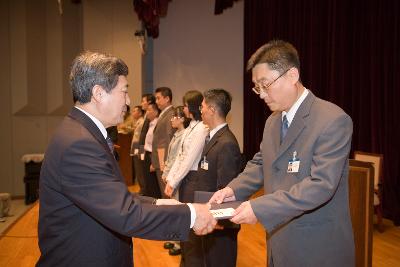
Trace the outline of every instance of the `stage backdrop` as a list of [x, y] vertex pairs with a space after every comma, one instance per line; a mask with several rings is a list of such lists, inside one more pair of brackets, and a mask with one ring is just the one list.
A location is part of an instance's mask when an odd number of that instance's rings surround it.
[[[394, 0], [390, 1], [360, 0], [351, 1], [341, 0], [312, 1], [308, 0], [287, 0], [275, 1], [254, 0], [245, 2], [244, 63], [248, 60], [252, 53], [261, 45], [274, 38], [287, 40], [297, 48], [301, 58], [301, 77], [304, 85], [318, 96], [339, 105], [352, 117], [354, 124], [352, 151], [357, 150], [384, 154], [384, 165], [383, 204], [385, 217], [393, 219], [398, 226], [400, 222], [400, 129], [399, 125], [400, 107], [400, 18], [400, 1]], [[252, 85], [250, 73], [245, 73], [244, 80], [244, 152], [249, 159], [259, 150], [265, 120], [270, 113], [267, 107], [251, 90]]]

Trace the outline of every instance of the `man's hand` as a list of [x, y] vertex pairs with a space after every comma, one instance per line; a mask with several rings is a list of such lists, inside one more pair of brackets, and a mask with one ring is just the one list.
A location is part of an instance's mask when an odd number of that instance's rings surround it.
[[157, 199], [156, 204], [157, 205], [175, 205], [184, 204], [175, 199]]
[[213, 231], [215, 226], [216, 226], [217, 222], [210, 212], [209, 207], [210, 209], [210, 204], [192, 204], [195, 209], [196, 213], [196, 219], [193, 228], [194, 232], [198, 235], [205, 235]]
[[249, 201], [245, 201], [247, 202], [243, 202], [235, 211], [232, 218], [229, 220], [232, 221], [233, 223], [240, 224], [254, 224], [258, 221], [254, 213]]
[[152, 164], [151, 164], [149, 168], [150, 173], [151, 172], [154, 172], [155, 170], [155, 169]]
[[168, 182], [165, 188], [164, 193], [169, 197], [171, 197], [174, 190], [175, 189], [171, 187], [169, 183]]
[[226, 187], [222, 189], [214, 193], [214, 194], [210, 199], [208, 203], [216, 203], [220, 204], [223, 202], [235, 201], [236, 199], [233, 191], [230, 187]]

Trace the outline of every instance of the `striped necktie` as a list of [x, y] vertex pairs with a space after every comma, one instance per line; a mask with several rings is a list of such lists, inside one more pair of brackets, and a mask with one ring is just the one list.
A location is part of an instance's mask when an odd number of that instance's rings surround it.
[[114, 144], [110, 137], [108, 135], [106, 139], [106, 140], [109, 148], [112, 154], [114, 154]]

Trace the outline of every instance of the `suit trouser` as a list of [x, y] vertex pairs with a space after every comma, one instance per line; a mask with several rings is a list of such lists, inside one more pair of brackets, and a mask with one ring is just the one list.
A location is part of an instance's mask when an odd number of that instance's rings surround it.
[[144, 190], [143, 195], [155, 198], [160, 198], [161, 196], [157, 179], [155, 171], [151, 172], [150, 173], [151, 157], [151, 152], [146, 151], [145, 153], [145, 157], [143, 166], [144, 180], [145, 184], [144, 185]]
[[164, 198], [170, 198], [164, 193], [166, 185], [164, 181], [162, 179], [162, 173], [163, 173], [160, 169], [156, 169], [156, 174], [159, 187], [161, 193], [161, 197]]
[[143, 166], [142, 162], [139, 157], [139, 155], [136, 155], [132, 156], [132, 164], [134, 173], [134, 177], [135, 177], [139, 185], [140, 189], [139, 193], [143, 194], [144, 182], [143, 170]]
[[[205, 236], [198, 236], [191, 230], [189, 234], [189, 241], [181, 242], [182, 256], [181, 266], [188, 267], [218, 267], [222, 266], [227, 267], [236, 267], [237, 249], [237, 236], [239, 229], [237, 228], [227, 228], [223, 230], [215, 230], [215, 232]], [[194, 192], [197, 186], [197, 182], [196, 171], [190, 171], [182, 181], [179, 190], [179, 200], [182, 202], [188, 202], [192, 203], [194, 200]]]

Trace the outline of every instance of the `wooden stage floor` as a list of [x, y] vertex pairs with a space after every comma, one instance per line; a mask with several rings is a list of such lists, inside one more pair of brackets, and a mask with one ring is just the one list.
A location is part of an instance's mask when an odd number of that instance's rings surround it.
[[[0, 266], [4, 267], [13, 266], [18, 266], [29, 267], [34, 266], [40, 254], [38, 246], [37, 228], [39, 204], [35, 204], [32, 208], [13, 225], [0, 239]], [[260, 224], [254, 225], [244, 225], [239, 234], [238, 262], [237, 267], [259, 267], [266, 266], [265, 243], [265, 232]], [[400, 266], [400, 227], [394, 227], [390, 221], [384, 220], [385, 231], [381, 233], [374, 231], [373, 236], [374, 240], [373, 245], [373, 266], [380, 267], [396, 267]], [[134, 258], [136, 267], [179, 267], [180, 256], [170, 256], [167, 250], [163, 249], [163, 241], [151, 241], [134, 238]]]

